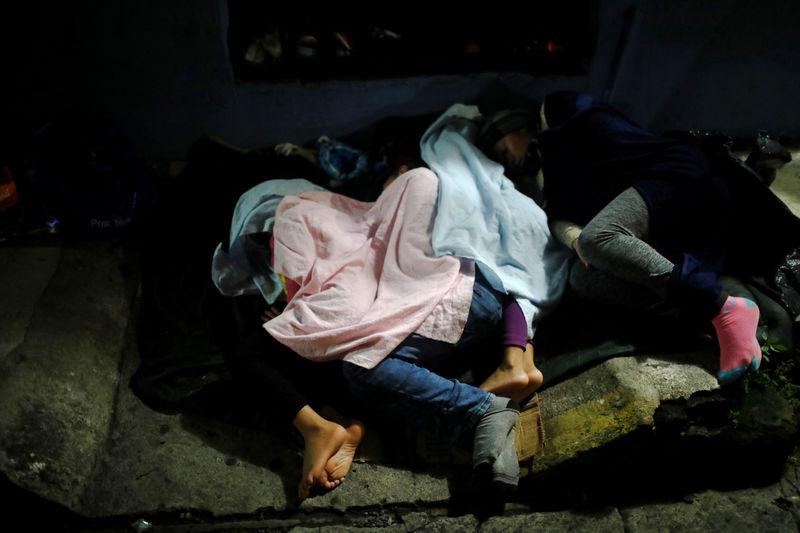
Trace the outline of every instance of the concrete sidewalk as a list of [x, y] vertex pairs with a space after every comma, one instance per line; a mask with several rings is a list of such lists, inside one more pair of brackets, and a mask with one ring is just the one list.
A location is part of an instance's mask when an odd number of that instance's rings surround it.
[[[713, 375], [714, 353], [638, 354], [610, 359], [544, 389], [539, 395], [548, 444], [542, 453], [524, 463], [519, 492], [507, 501], [495, 499], [472, 481], [469, 466], [458, 460], [425, 464], [396, 463], [386, 460], [354, 464], [342, 486], [298, 503], [295, 494], [301, 463], [299, 449], [264, 431], [190, 414], [169, 415], [153, 411], [135, 396], [127, 385], [139, 362], [134, 332], [137, 279], [124, 250], [102, 241], [43, 240], [0, 247], [0, 278], [4, 283], [0, 321], [0, 456], [11, 514], [58, 531], [310, 531], [324, 528], [328, 531], [533, 531], [799, 531], [800, 519], [800, 466], [786, 460], [796, 442], [798, 419], [784, 399], [762, 392], [734, 399], [720, 391]], [[780, 176], [773, 189], [800, 191], [797, 159]], [[787, 202], [800, 214], [800, 202], [789, 193]]]

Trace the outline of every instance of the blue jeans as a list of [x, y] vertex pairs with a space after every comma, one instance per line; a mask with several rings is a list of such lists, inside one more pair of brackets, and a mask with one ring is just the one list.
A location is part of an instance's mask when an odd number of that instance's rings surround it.
[[487, 409], [495, 395], [470, 385], [444, 377], [464, 355], [459, 352], [484, 338], [502, 319], [502, 295], [493, 289], [476, 269], [471, 306], [462, 337], [455, 345], [412, 334], [380, 363], [370, 370], [344, 361], [343, 371], [352, 393], [361, 401], [393, 416], [403, 416], [413, 426], [430, 434], [438, 439], [451, 443], [456, 442], [463, 433], [473, 428]]

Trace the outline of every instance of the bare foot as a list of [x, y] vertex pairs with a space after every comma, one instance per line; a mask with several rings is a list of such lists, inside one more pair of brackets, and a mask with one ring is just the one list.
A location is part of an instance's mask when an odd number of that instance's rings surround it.
[[321, 486], [325, 488], [333, 488], [343, 481], [350, 468], [356, 452], [364, 433], [364, 426], [360, 421], [354, 420], [348, 425], [344, 426], [347, 432], [347, 437], [337, 452], [329, 459], [325, 465], [325, 470], [327, 475], [327, 479]]
[[510, 397], [519, 403], [521, 403], [539, 389], [543, 382], [543, 373], [534, 365], [533, 346], [529, 343], [526, 348], [523, 366], [525, 372], [528, 378], [528, 384], [523, 388]]
[[481, 389], [495, 394], [500, 396], [509, 397], [518, 391], [527, 387], [529, 380], [528, 376], [521, 366], [507, 367], [501, 364], [480, 386]]
[[543, 374], [535, 367], [533, 355], [533, 346], [529, 342], [524, 353], [520, 347], [507, 346], [503, 360], [496, 370], [480, 385], [481, 389], [509, 398], [520, 403], [530, 396], [543, 384]]
[[341, 447], [345, 440], [347, 433], [344, 427], [332, 422], [326, 421], [302, 432], [305, 443], [302, 472], [297, 495], [302, 499], [307, 498], [313, 485], [325, 485], [328, 481], [327, 472], [325, 468], [327, 462]]
[[304, 406], [293, 421], [305, 440], [302, 472], [297, 495], [302, 499], [307, 498], [313, 485], [329, 489], [339, 485], [349, 470], [351, 463], [364, 432], [363, 424], [358, 421], [348, 421], [345, 425], [323, 418], [308, 406]]

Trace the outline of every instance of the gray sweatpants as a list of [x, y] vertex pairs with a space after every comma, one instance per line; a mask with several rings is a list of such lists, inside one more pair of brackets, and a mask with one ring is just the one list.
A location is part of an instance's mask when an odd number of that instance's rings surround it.
[[669, 281], [674, 264], [650, 246], [650, 217], [647, 204], [638, 191], [632, 187], [625, 190], [600, 211], [583, 229], [578, 240], [578, 247], [582, 256], [590, 264], [588, 268], [577, 260], [571, 269], [569, 282], [574, 291], [585, 298], [623, 307], [658, 312], [669, 312], [666, 302]]

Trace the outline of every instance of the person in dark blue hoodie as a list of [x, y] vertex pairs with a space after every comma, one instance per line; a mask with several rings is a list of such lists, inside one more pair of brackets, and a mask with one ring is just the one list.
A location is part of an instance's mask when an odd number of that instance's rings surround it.
[[734, 381], [750, 370], [757, 370], [761, 361], [761, 350], [756, 335], [760, 310], [753, 301], [725, 293], [718, 280], [726, 257], [726, 229], [732, 217], [746, 215], [733, 211], [726, 182], [713, 172], [709, 159], [700, 148], [686, 141], [660, 136], [643, 129], [613, 107], [586, 94], [562, 90], [548, 95], [538, 110], [505, 110], [490, 117], [482, 129], [479, 142], [486, 154], [504, 164], [509, 174], [539, 175], [541, 201], [554, 235], [579, 256], [570, 273], [570, 285], [575, 292], [590, 299], [655, 311], [668, 308], [678, 309], [682, 315], [711, 321], [720, 344], [720, 365], [717, 377], [721, 384]]

